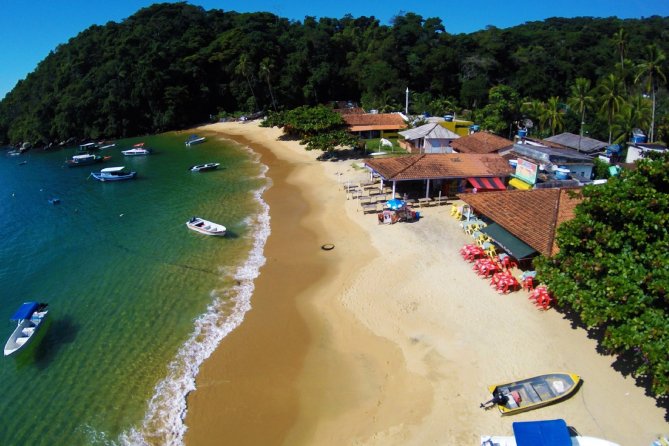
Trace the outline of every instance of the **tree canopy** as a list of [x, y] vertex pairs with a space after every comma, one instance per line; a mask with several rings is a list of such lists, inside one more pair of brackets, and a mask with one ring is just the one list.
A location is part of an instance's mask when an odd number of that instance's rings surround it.
[[345, 122], [339, 113], [328, 107], [321, 105], [315, 107], [303, 106], [286, 112], [270, 112], [267, 118], [261, 124], [266, 127], [281, 127], [287, 135], [291, 135], [299, 139], [301, 144], [306, 145], [306, 150], [314, 150], [331, 151], [340, 146], [352, 146], [356, 144], [357, 138], [347, 131]]
[[640, 160], [635, 170], [625, 171], [618, 177], [611, 177], [605, 185], [587, 186], [582, 191], [584, 201], [576, 208], [576, 217], [560, 226], [557, 233], [557, 241], [560, 251], [552, 258], [542, 258], [534, 262], [539, 278], [557, 296], [559, 306], [575, 311], [586, 326], [603, 332], [602, 345], [611, 352], [625, 356], [636, 374], [651, 378], [653, 391], [659, 395], [669, 395], [669, 283], [669, 154]]
[[[224, 114], [290, 109], [348, 99], [379, 110], [402, 110], [407, 86], [412, 91], [411, 111], [440, 113], [447, 107], [461, 115], [472, 109], [482, 109], [496, 98], [489, 90], [503, 86], [518, 94], [523, 103], [533, 101], [547, 105], [549, 98], [568, 98], [576, 78], [588, 79], [593, 87], [612, 72], [622, 80], [626, 95], [643, 91], [653, 97], [649, 128], [664, 138], [668, 104], [665, 78], [669, 41], [661, 38], [669, 27], [669, 18], [655, 16], [642, 19], [592, 18], [550, 19], [505, 29], [492, 27], [470, 34], [450, 34], [439, 18], [425, 18], [410, 12], [398, 15], [386, 26], [374, 17], [313, 18], [295, 22], [269, 13], [239, 13], [232, 11], [208, 10], [182, 2], [155, 4], [118, 23], [90, 27], [46, 56], [0, 103], [0, 142], [30, 141], [36, 144], [86, 138], [121, 137], [191, 126]], [[480, 116], [504, 137], [515, 114], [496, 105]], [[617, 118], [592, 114], [585, 117], [590, 136], [608, 137]], [[564, 116], [564, 128], [579, 132], [580, 117]], [[544, 128], [545, 133], [560, 127], [557, 114]], [[585, 115], [602, 107], [597, 103]]]

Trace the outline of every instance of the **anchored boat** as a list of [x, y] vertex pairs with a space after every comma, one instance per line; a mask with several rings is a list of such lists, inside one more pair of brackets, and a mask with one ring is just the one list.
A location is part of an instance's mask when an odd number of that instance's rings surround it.
[[218, 168], [220, 164], [221, 163], [208, 163], [200, 165], [196, 165], [189, 167], [189, 170], [194, 172], [198, 172], [214, 170]]
[[185, 145], [189, 147], [192, 145], [198, 144], [204, 142], [206, 138], [204, 137], [199, 137], [199, 136], [195, 134], [191, 134], [187, 139], [185, 143]]
[[17, 326], [7, 341], [4, 350], [4, 356], [8, 356], [18, 351], [26, 346], [31, 339], [33, 339], [39, 328], [43, 326], [43, 323], [48, 313], [47, 309], [48, 304], [30, 301], [32, 302], [24, 302], [9, 320], [17, 321]]
[[188, 228], [199, 233], [207, 235], [220, 236], [224, 236], [226, 232], [226, 227], [222, 225], [205, 220], [199, 217], [192, 217], [186, 224]]
[[119, 166], [117, 167], [112, 167], [103, 169], [99, 172], [91, 172], [91, 176], [95, 179], [99, 181], [115, 181], [128, 180], [136, 177], [136, 172], [132, 171], [126, 171], [124, 166]]

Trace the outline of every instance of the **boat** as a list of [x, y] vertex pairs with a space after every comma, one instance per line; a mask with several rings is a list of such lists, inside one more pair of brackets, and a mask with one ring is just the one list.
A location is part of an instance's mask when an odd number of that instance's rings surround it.
[[226, 227], [222, 225], [208, 221], [199, 217], [193, 217], [188, 221], [186, 223], [187, 227], [192, 230], [206, 235], [220, 236], [224, 236], [226, 232]]
[[189, 170], [193, 172], [199, 172], [213, 170], [217, 169], [219, 167], [220, 163], [208, 163], [200, 165], [196, 165], [189, 167]]
[[74, 167], [84, 165], [89, 165], [105, 161], [112, 158], [109, 156], [104, 156], [92, 154], [81, 154], [79, 155], [75, 155], [73, 156], [65, 162], [68, 167]]
[[517, 422], [513, 423], [514, 436], [481, 436], [481, 446], [619, 446], [618, 444], [602, 439], [581, 435], [574, 429], [568, 426], [563, 418], [554, 420], [548, 420]]
[[48, 312], [46, 303], [32, 302], [24, 302], [9, 320], [17, 321], [17, 326], [7, 341], [4, 348], [4, 356], [8, 356], [25, 347], [31, 339], [35, 338], [35, 334], [43, 324]]
[[95, 179], [99, 181], [115, 181], [128, 180], [136, 177], [136, 171], [127, 171], [124, 166], [119, 166], [117, 167], [111, 167], [103, 169], [99, 172], [91, 172], [91, 176]]
[[502, 415], [514, 414], [541, 407], [565, 399], [576, 391], [581, 380], [579, 376], [571, 373], [551, 373], [521, 380], [514, 382], [488, 386], [493, 398], [481, 404], [481, 408], [490, 408], [496, 404]]
[[51, 198], [47, 201], [51, 204], [60, 204], [61, 200], [59, 198], [55, 197]]
[[191, 134], [187, 139], [185, 143], [186, 146], [190, 146], [196, 144], [198, 144], [204, 142], [206, 138], [204, 137], [199, 137], [199, 136], [195, 134]]
[[128, 156], [139, 156], [148, 155], [152, 153], [152, 150], [144, 147], [144, 143], [139, 143], [134, 145], [132, 149], [125, 150], [121, 152], [123, 155]]
[[99, 145], [97, 143], [93, 142], [89, 142], [89, 143], [80, 144], [78, 151], [82, 153], [88, 153], [91, 151], [97, 150], [99, 149]]

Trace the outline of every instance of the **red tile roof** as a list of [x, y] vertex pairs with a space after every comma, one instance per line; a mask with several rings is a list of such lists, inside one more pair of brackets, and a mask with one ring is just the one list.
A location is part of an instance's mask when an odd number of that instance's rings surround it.
[[495, 154], [489, 155], [448, 153], [450, 154], [425, 154], [372, 159], [364, 163], [379, 174], [386, 180], [448, 179], [475, 177], [507, 177], [512, 173], [512, 169], [506, 160], [500, 156]]
[[408, 127], [400, 115], [395, 113], [375, 114], [357, 114], [343, 114], [342, 117], [348, 126], [350, 131], [383, 130], [397, 130]]
[[469, 135], [464, 136], [457, 140], [451, 142], [451, 146], [457, 151], [461, 153], [478, 153], [483, 154], [496, 152], [502, 149], [513, 147], [513, 141], [500, 137], [491, 133], [483, 132], [477, 132]]
[[[504, 228], [518, 238], [545, 256], [551, 256], [557, 253], [559, 249], [555, 241], [556, 228], [563, 222], [570, 220], [574, 217], [574, 209], [582, 200], [580, 193], [580, 188], [562, 189], [536, 189], [525, 191], [518, 190], [469, 194], [459, 194], [460, 198], [477, 212], [489, 218]], [[576, 192], [575, 199], [569, 196]]]

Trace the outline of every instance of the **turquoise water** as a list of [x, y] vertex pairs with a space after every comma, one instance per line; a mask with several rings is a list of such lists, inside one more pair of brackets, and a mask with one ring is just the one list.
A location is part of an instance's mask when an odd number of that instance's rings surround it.
[[[259, 197], [266, 184], [263, 168], [248, 150], [209, 138], [206, 143], [187, 148], [183, 145], [187, 134], [168, 134], [118, 141], [116, 147], [102, 151], [113, 158], [105, 164], [69, 168], [61, 166], [66, 157], [75, 154], [73, 147], [50, 152], [32, 150], [20, 156], [6, 156], [6, 150], [0, 151], [0, 333], [3, 344], [15, 325], [7, 319], [23, 301], [34, 300], [49, 303], [49, 321], [40, 340], [15, 357], [0, 358], [0, 381], [4, 385], [1, 402], [0, 445], [181, 444], [184, 431], [185, 397], [193, 388], [198, 367], [226, 334], [240, 323], [250, 304], [253, 281], [263, 260], [262, 247], [269, 231], [267, 207]], [[122, 164], [138, 172], [137, 180], [101, 184], [88, 177], [90, 171]], [[207, 237], [188, 230], [184, 223], [193, 215], [224, 224], [229, 230], [225, 237]], [[142, 140], [156, 152], [148, 157], [125, 157], [119, 152]], [[188, 166], [207, 162], [221, 162], [221, 170], [202, 173], [189, 172]], [[61, 204], [49, 204], [51, 197], [60, 197]]]

